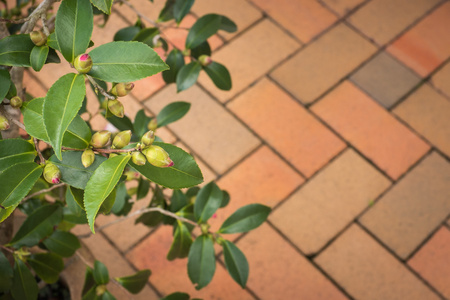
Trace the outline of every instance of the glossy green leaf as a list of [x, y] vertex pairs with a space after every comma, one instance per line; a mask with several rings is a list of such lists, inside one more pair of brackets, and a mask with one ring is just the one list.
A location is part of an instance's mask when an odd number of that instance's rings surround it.
[[189, 12], [195, 0], [176, 0], [173, 9], [173, 14], [176, 21], [179, 24], [182, 20]]
[[84, 120], [77, 114], [74, 119], [73, 119], [65, 133], [63, 138], [62, 145], [66, 147], [78, 149], [84, 149], [88, 147], [92, 136], [91, 130]]
[[99, 300], [116, 300], [116, 298], [107, 290], [106, 289], [105, 293], [103, 293], [100, 297], [99, 295]]
[[150, 180], [160, 185], [173, 189], [179, 189], [194, 186], [203, 182], [203, 176], [198, 166], [193, 158], [183, 150], [173, 145], [158, 142], [154, 142], [154, 145], [160, 146], [167, 152], [174, 163], [173, 167], [164, 168], [160, 168], [153, 166], [147, 162], [144, 166], [139, 166], [129, 161], [129, 165], [138, 172]]
[[83, 204], [84, 191], [80, 189], [74, 188], [73, 186], [69, 186], [66, 190], [66, 202], [67, 206], [72, 212], [77, 213], [78, 213], [80, 209], [84, 211], [84, 202]]
[[183, 258], [188, 256], [189, 252], [192, 242], [192, 238], [189, 230], [181, 221], [177, 220], [177, 226], [175, 230], [174, 237], [171, 247], [167, 255], [167, 260], [173, 260], [176, 258]]
[[48, 36], [47, 41], [47, 45], [51, 48], [60, 52], [61, 52], [58, 42], [56, 38], [56, 34], [57, 33], [53, 32]]
[[118, 41], [104, 44], [94, 49], [89, 53], [93, 61], [93, 66], [91, 70], [88, 74], [96, 78], [109, 82], [129, 82], [138, 80], [168, 69], [168, 67], [155, 51], [151, 47], [139, 42], [130, 42]]
[[53, 230], [53, 227], [60, 223], [62, 219], [62, 210], [61, 205], [55, 204], [41, 206], [37, 209], [31, 214], [28, 217], [19, 229], [11, 241], [10, 244], [17, 248], [24, 246], [30, 247], [38, 244], [40, 240], [52, 234]]
[[152, 118], [147, 116], [146, 115], [144, 109], [142, 109], [137, 112], [134, 120], [133, 129], [133, 133], [140, 139], [148, 130], [148, 124]]
[[62, 160], [59, 160], [54, 154], [50, 159], [54, 164], [58, 166], [62, 175], [60, 180], [65, 183], [78, 189], [85, 189], [88, 181], [92, 176], [94, 172], [106, 159], [106, 158], [100, 155], [95, 155], [95, 160], [93, 164], [87, 168], [84, 167], [81, 162], [82, 151], [66, 151], [62, 153]]
[[202, 55], [206, 55], [211, 56], [211, 52], [212, 52], [209, 44], [208, 41], [205, 41], [196, 47], [191, 49], [191, 56], [192, 56], [197, 59]]
[[109, 281], [109, 273], [107, 268], [104, 264], [97, 260], [94, 263], [93, 276], [96, 283], [100, 285], [103, 284], [107, 284]]
[[6, 98], [10, 99], [11, 98], [15, 96], [17, 96], [17, 90], [14, 83], [12, 82], [11, 82], [9, 91], [8, 92], [6, 96]]
[[55, 28], [56, 38], [62, 54], [68, 62], [72, 63], [75, 57], [85, 52], [88, 47], [91, 37], [93, 29], [93, 13], [91, 4], [89, 0], [64, 0], [59, 7], [56, 17], [55, 24]]
[[64, 267], [64, 263], [61, 257], [56, 254], [52, 253], [38, 253], [32, 255], [27, 261], [39, 277], [47, 283], [52, 283], [56, 282], [59, 278], [59, 274], [63, 271]]
[[225, 263], [227, 269], [232, 278], [243, 288], [245, 288], [249, 273], [249, 267], [248, 262], [245, 256], [237, 246], [228, 240], [224, 240], [222, 244]]
[[185, 194], [180, 190], [173, 190], [173, 191], [170, 203], [170, 211], [175, 212], [179, 211], [182, 208], [189, 204], [189, 201]]
[[158, 127], [162, 127], [167, 125], [180, 119], [188, 112], [191, 106], [191, 104], [187, 102], [183, 102], [179, 101], [181, 102], [173, 102], [163, 108], [157, 116], [157, 121]]
[[74, 235], [72, 233], [58, 230], [55, 230], [49, 237], [43, 241], [44, 244], [48, 250], [57, 254], [63, 257], [70, 257], [74, 255], [75, 251], [81, 247], [79, 239]]
[[32, 50], [30, 56], [30, 63], [32, 67], [35, 71], [40, 71], [45, 63], [46, 62], [49, 51], [49, 47], [46, 45], [44, 45], [39, 47], [35, 46]]
[[84, 76], [70, 73], [63, 76], [56, 81], [49, 90], [44, 100], [43, 111], [43, 118], [48, 137], [57, 157], [62, 160], [61, 149], [64, 135], [70, 124], [75, 117], [83, 102], [86, 92]]
[[249, 231], [256, 228], [262, 224], [267, 218], [271, 210], [270, 207], [259, 204], [251, 204], [240, 208], [229, 217], [225, 220], [218, 232], [221, 233], [239, 233]]
[[209, 236], [203, 235], [199, 235], [191, 246], [188, 257], [188, 262], [187, 266], [188, 270], [188, 275], [192, 283], [197, 285], [195, 288], [198, 290], [204, 287], [209, 284], [212, 279], [215, 272], [216, 260], [215, 262], [214, 244], [213, 240]]
[[13, 165], [3, 171], [0, 175], [0, 204], [4, 207], [8, 207], [16, 205], [25, 197], [42, 174], [43, 167], [33, 162], [25, 162]]
[[122, 211], [127, 203], [129, 198], [126, 187], [125, 182], [122, 182], [117, 185], [116, 192], [116, 197], [114, 203], [114, 204], [111, 210], [114, 214], [119, 215]]
[[190, 298], [189, 294], [179, 292], [175, 292], [161, 299], [162, 300], [189, 300]]
[[221, 15], [221, 21], [220, 30], [223, 30], [227, 32], [232, 33], [237, 31], [237, 26], [232, 20], [225, 16]]
[[222, 190], [223, 195], [222, 202], [220, 206], [220, 208], [226, 207], [228, 204], [230, 200], [230, 196], [228, 192], [224, 190]]
[[[83, 296], [88, 293], [88, 291], [92, 289], [96, 285], [95, 280], [93, 274], [93, 270], [88, 266], [86, 266], [85, 278], [81, 295]], [[94, 294], [95, 292], [95, 287], [94, 289]], [[84, 300], [84, 297], [83, 298]]]
[[214, 14], [207, 14], [198, 19], [189, 31], [188, 35], [186, 39], [186, 43], [185, 45], [187, 49], [195, 48], [217, 32], [220, 28], [222, 19], [220, 15]]
[[34, 277], [30, 271], [27, 267], [24, 262], [19, 259], [15, 258], [14, 274], [13, 280], [13, 284], [11, 288], [11, 293], [14, 299], [27, 300], [33, 300], [37, 299], [38, 294], [39, 290], [38, 286]]
[[98, 212], [100, 214], [109, 214], [115, 202], [116, 196], [116, 189], [113, 189], [112, 191], [106, 198], [103, 202]]
[[10, 88], [11, 84], [11, 79], [8, 70], [2, 69], [0, 69], [0, 99], [3, 100], [7, 94]]
[[140, 30], [133, 39], [135, 41], [141, 42], [151, 47], [154, 47], [155, 41], [156, 43], [155, 37], [160, 33], [158, 29], [158, 28], [153, 27], [151, 28], [145, 28]]
[[179, 71], [185, 64], [184, 56], [183, 55], [180, 50], [179, 50], [175, 48], [171, 51], [167, 57], [166, 62], [166, 63], [170, 68], [169, 70], [163, 71], [162, 76], [165, 82], [167, 83], [171, 83], [176, 82], [177, 75]]
[[50, 48], [49, 49], [49, 50], [45, 64], [52, 63], [60, 63], [61, 61], [58, 55], [54, 49]]
[[114, 0], [90, 0], [92, 4], [100, 10], [104, 12], [105, 14], [110, 15], [111, 13], [111, 9], [113, 1]]
[[115, 41], [132, 41], [137, 34], [138, 34], [141, 29], [140, 27], [136, 26], [128, 26], [130, 27], [125, 27], [116, 32], [113, 39]]
[[[120, 131], [131, 130], [133, 130], [133, 124], [132, 122], [126, 115], [122, 118], [117, 117], [113, 115], [107, 117], [108, 122], [109, 122]], [[102, 115], [106, 116], [107, 115], [103, 112], [102, 111]]]
[[23, 139], [17, 138], [19, 139], [12, 139], [0, 140], [0, 172], [6, 169], [15, 164], [23, 162], [33, 162], [37, 154], [36, 150], [32, 143]]
[[183, 66], [179, 71], [176, 78], [177, 92], [180, 92], [187, 89], [193, 85], [197, 80], [202, 67], [198, 62], [194, 61], [190, 63]]
[[2, 252], [0, 250], [0, 293], [8, 291], [11, 287], [12, 284], [13, 270], [10, 265], [9, 262]]
[[95, 232], [94, 227], [94, 220], [103, 202], [112, 191], [120, 178], [126, 165], [132, 156], [128, 155], [120, 155], [109, 159], [104, 162], [96, 169], [87, 183], [84, 195], [84, 204], [90, 227], [92, 232]]
[[143, 270], [141, 270], [137, 272], [137, 273], [130, 276], [114, 278], [119, 283], [132, 294], [136, 294], [140, 292], [144, 287], [148, 281], [149, 278], [151, 274], [151, 271], [147, 269]]
[[226, 67], [221, 64], [216, 62], [212, 62], [212, 63], [204, 67], [203, 67], [205, 71], [210, 78], [212, 80], [216, 87], [222, 90], [230, 90], [232, 87], [231, 77]]
[[11, 35], [4, 38], [0, 40], [0, 65], [13, 66], [26, 67], [30, 67], [30, 54], [32, 50], [35, 45], [31, 40], [29, 34], [19, 34], [17, 35]]
[[0, 223], [7, 219], [14, 211], [19, 204], [18, 202], [16, 205], [10, 206], [0, 210]]
[[150, 182], [146, 179], [142, 177], [140, 177], [139, 180], [138, 188], [137, 189], [136, 200], [138, 200], [142, 199], [146, 197], [149, 191], [150, 186]]
[[163, 8], [160, 13], [157, 21], [160, 22], [165, 22], [170, 20], [174, 18], [173, 11], [173, 9], [175, 4], [175, 0], [167, 0], [164, 7]]
[[203, 223], [207, 221], [217, 210], [220, 206], [222, 202], [223, 194], [219, 187], [217, 186], [215, 182], [211, 181], [211, 182], [204, 186], [199, 192], [196, 198], [194, 205], [194, 215], [198, 223]]

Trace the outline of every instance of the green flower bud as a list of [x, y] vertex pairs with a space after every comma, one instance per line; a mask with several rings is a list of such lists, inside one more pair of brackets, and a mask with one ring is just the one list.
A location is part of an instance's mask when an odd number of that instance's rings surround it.
[[140, 152], [138, 151], [134, 151], [136, 152], [132, 152], [131, 157], [133, 163], [137, 165], [145, 165], [146, 161], [146, 159], [144, 155]]
[[81, 157], [81, 160], [84, 167], [87, 168], [95, 161], [95, 154], [93, 150], [91, 149], [86, 149], [83, 153]]
[[120, 149], [128, 145], [131, 139], [131, 134], [132, 136], [131, 130], [126, 130], [128, 131], [123, 131], [118, 133], [114, 138], [112, 144], [113, 147], [117, 149]]
[[0, 130], [7, 130], [11, 127], [10, 126], [8, 119], [5, 116], [1, 115], [0, 116]]
[[201, 55], [198, 59], [198, 60], [202, 66], [207, 66], [212, 63], [212, 60], [210, 56], [206, 55]]
[[152, 118], [154, 119], [151, 119], [147, 126], [149, 130], [151, 130], [155, 132], [157, 128], [158, 125], [157, 122], [156, 118]]
[[47, 36], [41, 31], [34, 31], [30, 33], [30, 38], [32, 41], [36, 46], [40, 46], [44, 45], [47, 41]]
[[153, 143], [155, 139], [155, 135], [153, 130], [150, 130], [144, 134], [141, 139], [141, 143], [145, 146], [149, 146]]
[[112, 158], [119, 155], [120, 154], [114, 153], [110, 153], [109, 156], [109, 158]]
[[132, 83], [118, 83], [111, 89], [110, 93], [113, 95], [120, 97], [126, 96], [134, 87], [134, 84]]
[[122, 103], [119, 100], [115, 99], [113, 100], [108, 100], [108, 103], [107, 103], [109, 111], [114, 115], [120, 118], [123, 118], [124, 114], [124, 107]]
[[83, 74], [87, 73], [91, 70], [93, 63], [91, 57], [87, 54], [81, 54], [75, 58], [73, 64], [75, 68], [78, 72]]
[[90, 143], [94, 148], [102, 148], [104, 147], [110, 142], [111, 132], [104, 130], [102, 131], [96, 132], [92, 137]]
[[129, 170], [124, 173], [125, 177], [126, 175], [126, 180], [129, 181], [136, 179], [140, 178], [139, 177], [139, 173], [138, 172], [134, 172], [134, 171]]
[[11, 107], [15, 108], [19, 108], [21, 107], [23, 102], [21, 98], [18, 96], [16, 96], [10, 99], [10, 103]]
[[95, 290], [96, 296], [100, 297], [101, 296], [107, 291], [106, 285], [101, 285], [97, 286]]
[[55, 184], [60, 183], [61, 173], [58, 167], [52, 163], [48, 161], [45, 166], [44, 168], [43, 175], [45, 180], [50, 183]]
[[155, 145], [152, 145], [142, 150], [142, 152], [146, 157], [149, 163], [157, 167], [170, 167], [174, 165], [173, 161], [170, 159], [169, 155], [164, 149], [160, 147]]
[[182, 50], [182, 52], [181, 52], [183, 56], [190, 56], [191, 54], [191, 49], [185, 48], [187, 49]]

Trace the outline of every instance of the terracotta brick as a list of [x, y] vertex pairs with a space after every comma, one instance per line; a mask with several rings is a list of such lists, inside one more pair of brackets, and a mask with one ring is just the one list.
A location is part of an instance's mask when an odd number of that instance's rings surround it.
[[309, 177], [345, 148], [345, 144], [323, 125], [319, 122], [305, 109], [272, 82], [264, 78], [245, 92], [228, 104], [229, 108], [258, 134], [277, 150], [303, 174]]
[[255, 137], [220, 105], [198, 87], [194, 86], [184, 92], [176, 94], [175, 85], [170, 85], [144, 103], [148, 107], [154, 112], [159, 112], [166, 105], [174, 101], [184, 100], [192, 104], [191, 108], [187, 115], [180, 120], [168, 126], [173, 132], [181, 138], [186, 145], [192, 149], [217, 172], [222, 173], [259, 145], [259, 140]]
[[444, 67], [437, 72], [431, 79], [432, 84], [439, 90], [441, 91], [449, 97], [450, 97], [450, 85], [447, 83], [450, 82], [450, 63], [447, 63]]
[[390, 181], [352, 150], [347, 150], [311, 180], [272, 213], [270, 220], [276, 226], [307, 255], [316, 253], [344, 228], [390, 185]]
[[[91, 51], [93, 48], [106, 43], [112, 42], [115, 34], [122, 28], [130, 26], [126, 21], [119, 17], [117, 13], [113, 12], [110, 16], [111, 21], [108, 21], [104, 27], [99, 27], [98, 25], [94, 25], [94, 28], [91, 39], [94, 43], [94, 47], [87, 50], [87, 52]], [[99, 17], [95, 23], [103, 25], [104, 22], [102, 17]]]
[[[153, 2], [145, 0], [134, 0], [129, 4], [132, 4], [135, 9], [139, 11], [139, 13], [145, 16], [153, 21], [156, 21], [158, 17], [160, 12], [163, 8], [166, 2], [165, 0], [154, 0]], [[126, 5], [114, 5], [114, 10], [119, 12], [123, 16], [127, 19], [130, 24], [134, 24], [138, 18], [137, 14], [131, 8]], [[149, 27], [154, 27], [146, 18], [142, 18], [142, 22], [146, 24]]]
[[345, 15], [359, 5], [366, 1], [364, 0], [322, 0], [326, 5], [341, 16]]
[[429, 147], [427, 144], [394, 118], [385, 110], [374, 101], [348, 81], [345, 81], [311, 108], [313, 111], [360, 151], [377, 165], [393, 179], [398, 179], [413, 164], [428, 151]]
[[353, 70], [376, 51], [375, 47], [344, 24], [340, 24], [315, 41], [310, 44], [304, 49], [283, 64], [272, 73], [273, 78], [277, 81], [298, 99], [305, 103], [310, 103], [325, 92], [331, 87]]
[[276, 233], [272, 228], [264, 223], [261, 227], [251, 232], [240, 240], [237, 245], [245, 254], [249, 263], [250, 271], [248, 286], [260, 299], [313, 299], [318, 300], [322, 299], [327, 300], [331, 299], [336, 300], [347, 299], [340, 291], [309, 262]]
[[177, 139], [166, 127], [161, 127], [163, 128], [158, 128], [157, 131], [156, 135], [160, 138], [166, 143], [170, 143], [174, 144]]
[[244, 300], [249, 299], [254, 299], [247, 291], [242, 289], [230, 276], [225, 269], [220, 264], [216, 264], [216, 270], [211, 283], [206, 287], [198, 291], [194, 287], [190, 281], [187, 272], [187, 258], [183, 259], [177, 259], [171, 262], [166, 259], [166, 257], [173, 239], [171, 226], [163, 226], [159, 228], [134, 249], [127, 254], [127, 258], [139, 269], [148, 268], [152, 270], [150, 281], [162, 294], [166, 295], [174, 292], [181, 291], [189, 294], [192, 298], [213, 299], [240, 299]]
[[229, 71], [231, 75], [233, 87], [230, 91], [223, 91], [218, 89], [204, 72], [200, 73], [199, 81], [208, 91], [221, 101], [224, 102], [228, 100], [275, 66], [298, 48], [299, 44], [291, 38], [269, 20], [264, 20], [259, 23], [223, 47], [213, 54], [212, 59], [225, 65]]
[[36, 72], [30, 68], [29, 72], [37, 78], [45, 87], [50, 88], [59, 78], [68, 73], [76, 73], [75, 69], [71, 68], [69, 63], [60, 55], [59, 56], [62, 62], [58, 64], [45, 64], [40, 72]]
[[441, 0], [374, 0], [369, 2], [349, 17], [348, 21], [360, 30], [379, 45], [383, 45], [391, 40], [416, 20], [423, 15]]
[[450, 156], [450, 125], [448, 121], [450, 114], [450, 101], [437, 92], [428, 85], [424, 85], [399, 105], [394, 111], [397, 115], [411, 126], [415, 130], [447, 155]]
[[40, 97], [45, 97], [48, 90], [44, 88], [39, 81], [36, 80], [34, 76], [32, 77], [28, 71], [25, 71], [24, 74], [23, 81], [23, 85], [26, 89], [26, 93], [27, 93], [33, 96], [33, 98]]
[[407, 258], [427, 237], [432, 231], [436, 229], [447, 216], [450, 210], [450, 187], [449, 183], [450, 173], [450, 163], [436, 153], [432, 153], [410, 172], [387, 193], [367, 212], [360, 219], [361, 223], [372, 232], [401, 258]]
[[413, 257], [408, 263], [416, 272], [440, 292], [445, 298], [450, 298], [450, 260], [447, 258], [450, 257], [450, 230], [443, 225], [424, 246]]
[[450, 26], [450, 18], [448, 17], [450, 13], [450, 3], [446, 2], [410, 30], [403, 35], [387, 48], [387, 51], [391, 53], [406, 65], [423, 77], [427, 76], [450, 56], [450, 37], [447, 30]]
[[404, 299], [417, 300], [436, 300], [440, 298], [435, 294], [387, 251], [356, 225], [353, 225], [348, 229], [322, 253], [314, 261], [352, 296], [356, 299], [376, 300], [383, 299], [400, 300]]
[[300, 40], [305, 43], [309, 42], [313, 38], [334, 23], [338, 18], [317, 1], [300, 0], [295, 1], [283, 0], [276, 1], [264, 0], [251, 0], [270, 16], [293, 34]]

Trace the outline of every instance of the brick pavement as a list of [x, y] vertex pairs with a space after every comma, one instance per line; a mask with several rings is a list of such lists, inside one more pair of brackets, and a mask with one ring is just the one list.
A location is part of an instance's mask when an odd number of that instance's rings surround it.
[[[176, 94], [174, 86], [165, 86], [159, 75], [141, 81], [126, 102], [126, 110], [131, 118], [142, 107], [153, 115], [169, 102], [184, 100], [193, 103], [188, 117], [160, 132], [162, 138], [188, 150], [196, 157], [209, 179], [218, 179], [219, 185], [231, 193], [230, 207], [220, 213], [215, 223], [219, 223], [233, 210], [250, 202], [259, 202], [274, 207], [268, 222], [252, 233], [231, 236], [248, 256], [251, 271], [247, 288], [243, 290], [228, 277], [221, 263], [211, 284], [198, 293], [189, 282], [186, 271], [186, 260], [165, 261], [171, 238], [168, 226], [153, 230], [127, 222], [117, 231], [111, 229], [99, 234], [99, 243], [89, 239], [88, 244], [113, 273], [130, 272], [134, 268], [149, 268], [153, 271], [144, 299], [153, 299], [180, 290], [207, 299], [450, 299], [450, 58], [450, 2], [441, 0], [197, 0], [186, 24], [192, 24], [198, 16], [209, 12], [224, 13], [239, 25], [239, 33], [216, 35], [211, 40], [214, 50], [212, 58], [228, 66], [233, 79], [233, 89], [228, 92], [218, 91], [205, 76], [200, 76], [199, 83], [181, 94]], [[26, 72], [28, 92], [39, 97], [67, 68], [57, 69], [53, 65], [44, 67], [42, 73]], [[93, 36], [94, 43], [109, 42], [117, 29], [136, 21], [135, 13], [123, 6], [113, 13], [119, 17]], [[130, 0], [141, 11], [153, 19], [163, 0], [155, 0], [155, 9], [148, 0]], [[186, 35], [168, 31], [167, 35], [177, 45], [182, 45]], [[97, 117], [94, 128], [99, 129], [107, 125], [103, 119]], [[98, 224], [107, 222], [109, 217], [101, 217]]]

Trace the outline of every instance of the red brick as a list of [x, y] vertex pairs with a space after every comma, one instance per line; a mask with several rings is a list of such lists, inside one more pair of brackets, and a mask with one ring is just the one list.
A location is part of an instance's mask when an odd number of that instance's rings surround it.
[[439, 90], [443, 92], [447, 97], [450, 97], [450, 85], [447, 83], [450, 82], [450, 63], [446, 63], [443, 68], [442, 68], [437, 72], [436, 72], [431, 79], [432, 84]]
[[322, 0], [326, 5], [336, 12], [341, 16], [343, 16], [365, 1], [366, 0]]

